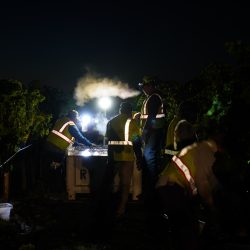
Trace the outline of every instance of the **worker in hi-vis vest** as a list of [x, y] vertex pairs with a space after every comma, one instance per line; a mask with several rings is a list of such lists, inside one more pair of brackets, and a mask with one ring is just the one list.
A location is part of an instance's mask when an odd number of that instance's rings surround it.
[[175, 156], [180, 150], [186, 146], [198, 141], [198, 137], [196, 133], [195, 126], [197, 119], [198, 109], [197, 104], [193, 101], [188, 100], [180, 103], [177, 109], [176, 113], [173, 118], [170, 122], [167, 129], [165, 149], [163, 151], [165, 163], [169, 162], [172, 158], [174, 154]]
[[[82, 133], [78, 127], [79, 121], [79, 113], [75, 110], [70, 110], [66, 116], [61, 118], [57, 120], [51, 131], [50, 131], [45, 144], [45, 150], [47, 154], [48, 165], [47, 169], [50, 173], [46, 173], [52, 178], [51, 183], [53, 186], [53, 177], [50, 175], [53, 175], [56, 179], [60, 179], [59, 182], [64, 182], [64, 180], [60, 180], [65, 177], [65, 161], [64, 163], [67, 148], [71, 145], [83, 145], [91, 147], [96, 146], [96, 145], [92, 143], [86, 138], [82, 134]], [[54, 172], [53, 170], [54, 167]]]
[[117, 205], [115, 210], [115, 214], [116, 218], [121, 218], [124, 214], [126, 209], [126, 205], [128, 200], [129, 192], [131, 181], [134, 165], [134, 161], [136, 161], [137, 167], [139, 169], [141, 168], [142, 156], [141, 145], [141, 141], [139, 127], [135, 120], [132, 119], [132, 107], [130, 103], [126, 102], [121, 102], [119, 110], [119, 114], [110, 120], [107, 124], [106, 132], [106, 136], [108, 143], [108, 166], [111, 170], [110, 183], [113, 187], [114, 178], [117, 172], [120, 180], [119, 184], [120, 198]]
[[160, 175], [156, 187], [156, 191], [158, 195], [162, 214], [168, 219], [170, 225], [173, 238], [174, 248], [179, 249], [197, 249], [199, 228], [198, 219], [200, 204], [204, 204], [211, 217], [211, 218], [216, 216], [216, 209], [214, 198], [220, 187], [219, 181], [214, 173], [213, 166], [216, 160], [215, 153], [224, 151], [223, 150], [220, 136], [213, 135], [209, 139], [196, 142], [181, 149], [180, 152], [173, 156], [171, 160]]
[[85, 138], [77, 126], [79, 122], [79, 115], [77, 111], [75, 110], [71, 110], [66, 116], [57, 120], [53, 128], [50, 132], [47, 138], [48, 143], [55, 152], [57, 151], [58, 153], [65, 154], [66, 149], [71, 145], [78, 145], [82, 144], [88, 146], [94, 146], [96, 145], [92, 143], [86, 138]]
[[144, 161], [143, 168], [143, 190], [145, 201], [151, 206], [155, 202], [152, 202], [154, 188], [159, 174], [161, 171], [161, 151], [163, 148], [165, 141], [166, 127], [166, 123], [165, 110], [162, 97], [160, 93], [156, 88], [157, 82], [155, 77], [145, 76], [139, 86], [142, 90], [146, 97], [142, 105], [140, 115], [140, 125], [143, 143], [143, 157]]

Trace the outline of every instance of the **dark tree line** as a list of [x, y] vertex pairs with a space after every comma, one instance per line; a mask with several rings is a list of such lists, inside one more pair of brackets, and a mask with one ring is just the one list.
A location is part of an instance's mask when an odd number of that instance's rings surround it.
[[[209, 65], [205, 68], [199, 74], [189, 81], [183, 84], [173, 81], [159, 80], [161, 92], [163, 93], [167, 114], [166, 124], [168, 124], [173, 117], [179, 103], [185, 100], [192, 100], [198, 103], [199, 109], [199, 126], [206, 128], [209, 121], [223, 124], [227, 133], [231, 136], [227, 143], [230, 153], [238, 165], [249, 167], [250, 156], [249, 144], [250, 134], [246, 120], [249, 112], [250, 92], [250, 45], [239, 42], [230, 42], [225, 44], [225, 48], [232, 59], [232, 63], [214, 63]], [[76, 108], [73, 98], [68, 93], [67, 95], [60, 90], [47, 86], [42, 85], [39, 81], [34, 81], [25, 85], [19, 81], [10, 79], [1, 79], [0, 84], [0, 138], [1, 142], [0, 159], [0, 164], [2, 164], [22, 146], [39, 141], [44, 139], [57, 118], [65, 113], [71, 108]], [[141, 95], [131, 100], [136, 108], [138, 111], [145, 96]]]

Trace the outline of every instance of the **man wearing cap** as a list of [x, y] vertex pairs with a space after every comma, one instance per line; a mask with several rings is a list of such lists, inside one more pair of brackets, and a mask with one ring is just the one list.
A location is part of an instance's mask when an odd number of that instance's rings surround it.
[[[67, 148], [71, 145], [85, 145], [91, 147], [96, 145], [92, 143], [87, 139], [83, 136], [79, 128], [79, 113], [75, 110], [70, 110], [66, 116], [61, 118], [57, 120], [53, 128], [50, 132], [47, 138], [45, 145], [45, 149], [47, 153], [47, 157], [51, 165], [49, 170], [50, 173], [47, 173], [50, 177], [51, 173], [51, 167], [54, 167], [53, 175], [58, 176], [62, 176], [51, 181], [59, 181], [58, 186], [61, 186], [63, 184], [59, 184], [62, 182], [61, 177], [63, 177], [65, 171], [64, 168], [64, 159], [66, 152]], [[53, 188], [53, 184], [56, 186], [58, 184], [54, 183], [52, 184], [52, 189], [61, 189], [61, 187], [57, 188]], [[54, 173], [58, 171], [60, 173]]]
[[79, 129], [78, 124], [79, 126], [79, 115], [77, 111], [75, 110], [70, 110], [66, 116], [62, 118], [57, 120], [53, 128], [50, 132], [47, 138], [47, 141], [49, 146], [54, 152], [58, 152], [58, 154], [64, 155], [67, 148], [71, 145], [77, 145], [82, 144], [88, 146], [94, 146], [94, 144], [90, 142], [87, 138], [84, 137]]
[[150, 204], [152, 203], [151, 198], [153, 198], [153, 194], [155, 185], [159, 174], [161, 170], [160, 167], [160, 160], [161, 150], [163, 146], [165, 134], [165, 113], [163, 101], [159, 91], [156, 88], [157, 81], [155, 77], [148, 76], [144, 76], [142, 83], [139, 83], [139, 86], [142, 90], [146, 97], [143, 103], [141, 108], [140, 123], [142, 138], [144, 143], [143, 154], [144, 161], [145, 165], [143, 169], [143, 191], [146, 199]]

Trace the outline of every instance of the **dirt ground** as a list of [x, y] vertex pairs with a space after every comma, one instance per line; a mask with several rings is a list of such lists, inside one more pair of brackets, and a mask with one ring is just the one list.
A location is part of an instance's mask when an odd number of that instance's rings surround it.
[[96, 219], [93, 212], [93, 204], [91, 199], [87, 196], [74, 201], [69, 201], [60, 197], [55, 197], [46, 198], [36, 197], [28, 197], [24, 199], [11, 202], [13, 206], [9, 222], [1, 222], [0, 227], [0, 239], [1, 245], [1, 249], [39, 249], [43, 250], [52, 249], [136, 249], [153, 249], [146, 242], [153, 244], [149, 236], [148, 240], [145, 229], [145, 216], [143, 212], [142, 204], [130, 201], [128, 206], [127, 215], [123, 220], [115, 223], [107, 223], [106, 218], [102, 218], [105, 215], [99, 214]]
[[[93, 211], [95, 206], [90, 196], [79, 197], [77, 200], [69, 201], [63, 196], [52, 196], [48, 197], [34, 196], [28, 196], [24, 199], [18, 199], [11, 201], [13, 206], [9, 222], [0, 221], [0, 239], [1, 249], [5, 250], [34, 250], [65, 250], [69, 249], [74, 250], [97, 250], [102, 249], [111, 250], [162, 250], [173, 249], [171, 245], [171, 233], [168, 232], [168, 228], [163, 219], [154, 229], [147, 227], [147, 218], [144, 207], [142, 202], [129, 200], [126, 216], [120, 221], [111, 221], [104, 212], [97, 214]], [[236, 242], [231, 239], [226, 238], [219, 241], [208, 241], [205, 249], [223, 249], [227, 250], [236, 249], [250, 249], [250, 245], [245, 242]]]

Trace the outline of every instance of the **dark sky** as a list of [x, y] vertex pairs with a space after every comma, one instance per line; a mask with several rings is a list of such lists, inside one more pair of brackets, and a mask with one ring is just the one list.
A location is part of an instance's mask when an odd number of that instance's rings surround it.
[[117, 1], [104, 1], [58, 2], [53, 1], [47, 2], [29, 2], [19, 1], [18, 3], [10, 1], [1, 4], [0, 25], [1, 34], [0, 47], [0, 78], [14, 78], [26, 83], [32, 80], [39, 80], [44, 84], [59, 87], [65, 90], [73, 90], [78, 79], [86, 74], [87, 68], [105, 77], [117, 78], [128, 83], [132, 86], [139, 82], [144, 75], [153, 74], [164, 80], [176, 80], [182, 82], [189, 80], [200, 72], [200, 70], [211, 62], [228, 60], [223, 46], [225, 42], [240, 40], [248, 43], [250, 38], [249, 19], [250, 8], [238, 1], [221, 4], [203, 1], [153, 1], [149, 3], [134, 1], [135, 2]]

